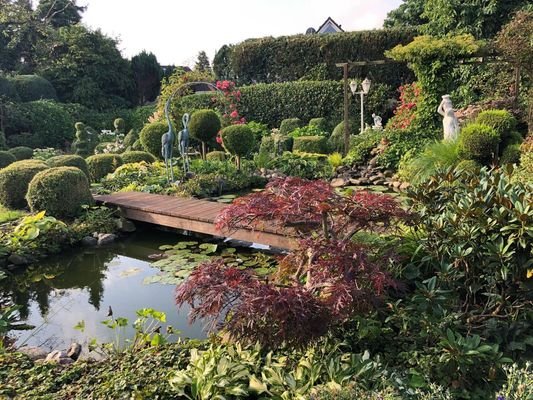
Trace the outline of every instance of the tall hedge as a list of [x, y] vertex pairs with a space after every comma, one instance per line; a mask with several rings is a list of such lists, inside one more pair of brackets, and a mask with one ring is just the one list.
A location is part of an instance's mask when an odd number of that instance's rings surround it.
[[27, 205], [25, 198], [29, 184], [35, 175], [40, 172], [49, 168], [44, 162], [37, 160], [21, 160], [13, 163], [0, 171], [0, 204], [8, 208], [15, 209], [21, 209], [26, 207]]
[[[255, 81], [266, 83], [304, 79], [340, 79], [343, 71], [334, 64], [351, 60], [377, 60], [384, 59], [384, 51], [392, 48], [399, 44], [408, 44], [417, 35], [414, 29], [385, 29], [381, 30], [350, 32], [322, 35], [300, 35], [254, 39], [249, 39], [232, 47], [224, 46], [218, 51], [224, 56], [215, 55], [213, 69], [223, 78], [234, 75], [238, 77], [238, 84], [247, 84]], [[397, 65], [390, 64], [373, 66], [371, 70], [363, 66], [352, 69], [353, 76], [362, 76], [371, 72], [373, 78], [377, 81], [397, 87], [404, 81], [413, 78], [406, 65]]]
[[46, 79], [37, 75], [16, 75], [9, 78], [13, 84], [18, 95], [21, 101], [26, 102], [48, 99], [51, 100], [57, 100], [57, 94], [52, 84]]

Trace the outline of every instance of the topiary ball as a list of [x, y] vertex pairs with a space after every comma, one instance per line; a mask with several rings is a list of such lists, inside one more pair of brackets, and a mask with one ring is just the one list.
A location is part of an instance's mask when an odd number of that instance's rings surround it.
[[520, 144], [514, 144], [506, 147], [503, 152], [500, 158], [500, 165], [507, 164], [519, 164], [520, 162], [521, 153], [520, 148]]
[[463, 128], [460, 133], [458, 148], [460, 157], [464, 159], [473, 160], [485, 165], [490, 163], [497, 153], [497, 147], [500, 141], [500, 135], [496, 130], [486, 125], [473, 123]]
[[15, 147], [8, 150], [11, 154], [13, 154], [18, 161], [23, 160], [31, 159], [33, 156], [33, 149], [25, 146], [17, 146], [19, 147]]
[[93, 182], [97, 182], [99, 181], [110, 173], [114, 172], [119, 166], [123, 164], [123, 161], [120, 155], [116, 154], [99, 154], [88, 157], [86, 160], [89, 170], [90, 177]]
[[212, 110], [205, 109], [196, 111], [191, 116], [189, 124], [189, 130], [192, 137], [202, 142], [206, 143], [214, 140], [221, 127], [220, 117]]
[[116, 119], [115, 119], [113, 124], [115, 129], [115, 133], [120, 134], [124, 134], [125, 132], [126, 127], [125, 120], [122, 118], [118, 118]]
[[28, 189], [28, 185], [36, 174], [44, 170], [48, 169], [48, 167], [44, 162], [37, 160], [25, 160], [15, 162], [0, 171], [0, 204], [11, 209], [21, 209], [26, 208], [27, 204], [25, 198]]
[[233, 125], [225, 128], [221, 131], [221, 136], [224, 148], [231, 154], [239, 157], [243, 157], [249, 154], [253, 149], [256, 143], [255, 137], [251, 129], [245, 125]]
[[289, 134], [296, 129], [303, 126], [303, 125], [302, 121], [298, 118], [288, 118], [290, 119], [285, 119], [281, 122], [280, 129], [280, 133], [283, 135], [287, 135]]
[[16, 157], [11, 153], [7, 151], [0, 151], [0, 169], [4, 168], [13, 163], [17, 161]]
[[140, 142], [145, 151], [150, 153], [157, 158], [162, 159], [161, 151], [162, 137], [168, 130], [168, 126], [166, 122], [155, 122], [144, 126], [140, 133]]
[[43, 171], [36, 174], [29, 185], [26, 198], [32, 212], [34, 212], [46, 210], [47, 214], [60, 218], [70, 218], [78, 216], [82, 210], [82, 205], [89, 205], [93, 203], [93, 199], [90, 190], [90, 185], [86, 175], [78, 167], [55, 167]]
[[143, 161], [147, 163], [152, 163], [156, 161], [156, 158], [151, 154], [147, 152], [141, 151], [128, 151], [126, 152], [121, 154], [122, 159], [124, 163], [125, 164], [143, 162]]
[[76, 155], [62, 155], [53, 157], [47, 160], [47, 164], [51, 167], [62, 167], [64, 166], [75, 167], [79, 169], [86, 175], [88, 179], [90, 179], [90, 175], [87, 162], [83, 157]]
[[295, 152], [308, 153], [323, 154], [327, 154], [329, 151], [328, 141], [326, 137], [322, 136], [303, 136], [294, 138], [293, 151]]
[[487, 125], [496, 130], [500, 136], [501, 140], [505, 140], [512, 135], [516, 128], [517, 122], [514, 116], [509, 112], [505, 110], [487, 110], [480, 113], [476, 119], [475, 122], [479, 124]]
[[211, 161], [225, 161], [226, 159], [226, 153], [222, 151], [213, 151], [206, 154], [206, 160]]

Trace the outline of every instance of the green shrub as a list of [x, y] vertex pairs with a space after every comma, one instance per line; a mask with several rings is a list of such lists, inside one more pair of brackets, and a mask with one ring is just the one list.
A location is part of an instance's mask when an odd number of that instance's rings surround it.
[[90, 176], [87, 162], [83, 157], [76, 155], [60, 155], [48, 159], [46, 162], [51, 167], [75, 167], [79, 169], [86, 175], [89, 180]]
[[161, 145], [162, 135], [168, 131], [168, 124], [165, 122], [155, 122], [144, 126], [140, 133], [140, 142], [145, 151], [150, 153], [157, 158], [161, 159]]
[[521, 153], [519, 144], [514, 144], [506, 147], [503, 152], [500, 158], [500, 165], [507, 164], [517, 164], [521, 161], [520, 160]]
[[21, 209], [26, 207], [27, 205], [25, 198], [28, 189], [28, 185], [36, 174], [48, 168], [48, 167], [44, 162], [36, 160], [24, 160], [15, 162], [0, 171], [0, 204], [11, 209]]
[[122, 118], [116, 118], [114, 121], [113, 125], [115, 129], [115, 133], [118, 134], [125, 134], [126, 124], [124, 119]]
[[83, 157], [87, 157], [91, 152], [91, 147], [89, 141], [89, 135], [87, 130], [85, 126], [82, 122], [78, 122], [75, 124], [76, 134], [75, 133], [76, 138], [71, 146], [76, 154]]
[[261, 140], [260, 146], [259, 149], [259, 153], [264, 154], [274, 155], [276, 154], [276, 150], [274, 137], [273, 135], [271, 136], [264, 136]]
[[47, 100], [42, 100], [26, 103], [21, 106], [27, 117], [29, 125], [29, 130], [35, 137], [36, 141], [34, 147], [48, 147], [63, 148], [65, 145], [65, 141], [72, 142], [74, 138], [72, 127], [75, 122], [62, 105], [53, 101]]
[[78, 216], [82, 210], [82, 205], [89, 205], [93, 203], [93, 199], [90, 190], [90, 186], [86, 174], [76, 167], [56, 167], [42, 171], [35, 175], [28, 187], [26, 198], [32, 212], [34, 212], [46, 210], [47, 214], [60, 218], [66, 218]]
[[189, 126], [189, 130], [192, 137], [198, 140], [202, 143], [202, 158], [205, 159], [206, 149], [206, 144], [214, 141], [221, 127], [221, 121], [217, 114], [212, 110], [205, 109], [196, 111], [191, 115]]
[[330, 149], [331, 149], [336, 152], [342, 153], [344, 149], [344, 120], [337, 125], [335, 127], [331, 135], [328, 140]]
[[505, 140], [512, 135], [516, 128], [517, 122], [514, 116], [509, 112], [505, 110], [487, 110], [481, 112], [476, 119], [475, 122], [479, 124], [487, 125], [496, 130], [502, 140]]
[[0, 169], [4, 168], [13, 163], [17, 161], [16, 157], [10, 152], [6, 151], [0, 151]]
[[466, 173], [476, 173], [480, 170], [482, 166], [480, 164], [473, 160], [462, 160], [455, 166], [455, 170]]
[[131, 111], [131, 116], [127, 124], [129, 126], [136, 132], [140, 132], [144, 126], [148, 121], [149, 117], [153, 115], [156, 110], [156, 105], [147, 105], [143, 106], [137, 107]]
[[206, 160], [211, 161], [225, 161], [226, 159], [226, 153], [222, 151], [213, 151], [206, 154]]
[[19, 147], [15, 147], [8, 150], [10, 153], [14, 155], [17, 160], [17, 161], [31, 159], [33, 156], [33, 149], [28, 147], [22, 146], [17, 146]]
[[119, 166], [123, 164], [123, 161], [120, 155], [114, 154], [99, 154], [88, 157], [86, 160], [91, 178], [92, 181], [97, 182], [110, 173], [114, 172]]
[[0, 150], [6, 150], [8, 148], [7, 145], [6, 137], [4, 132], [2, 131], [0, 131]]
[[57, 100], [57, 95], [55, 90], [51, 83], [43, 77], [36, 75], [17, 75], [9, 78], [14, 85], [19, 97], [22, 102], [28, 102], [47, 99], [52, 100]]
[[332, 174], [332, 170], [325, 156], [321, 156], [314, 154], [301, 154], [286, 152], [284, 154], [273, 159], [268, 163], [267, 168], [276, 170], [285, 175], [299, 177], [306, 179], [325, 179], [330, 178]]
[[318, 128], [320, 131], [327, 132], [329, 127], [328, 128], [328, 124], [326, 118], [320, 117], [322, 118], [313, 118], [309, 120], [308, 126], [312, 126]]
[[5, 77], [1, 76], [0, 77], [0, 97], [4, 97], [10, 100], [15, 101], [20, 101], [20, 99], [17, 93], [15, 86], [11, 80]]
[[141, 151], [127, 151], [121, 154], [121, 156], [124, 164], [143, 162], [143, 161], [147, 163], [152, 163], [156, 161], [156, 158], [151, 154], [147, 152]]
[[244, 125], [234, 125], [224, 128], [221, 133], [221, 136], [224, 148], [232, 155], [236, 156], [238, 169], [240, 169], [240, 164], [241, 157], [244, 157], [251, 153], [256, 143], [254, 134], [248, 126]]
[[132, 129], [128, 133], [125, 137], [123, 141], [124, 146], [127, 150], [132, 148], [135, 143], [139, 138], [139, 136], [136, 131]]
[[482, 164], [489, 164], [497, 153], [497, 147], [500, 141], [500, 135], [495, 129], [485, 125], [473, 123], [463, 128], [460, 133], [459, 140], [459, 154], [461, 158], [474, 160]]
[[294, 138], [304, 136], [322, 136], [329, 137], [329, 133], [327, 131], [321, 130], [316, 126], [310, 125], [302, 127], [298, 128], [297, 128], [288, 135]]
[[302, 121], [298, 118], [288, 118], [283, 120], [282, 119], [279, 130], [282, 135], [288, 135], [296, 129], [302, 127], [303, 125]]
[[329, 152], [329, 148], [327, 138], [323, 136], [302, 136], [294, 138], [293, 151], [296, 152], [307, 153], [326, 154]]

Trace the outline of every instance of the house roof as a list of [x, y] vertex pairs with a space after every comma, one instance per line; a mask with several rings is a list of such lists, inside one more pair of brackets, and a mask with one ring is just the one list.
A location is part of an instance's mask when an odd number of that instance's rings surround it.
[[337, 24], [331, 17], [328, 17], [324, 23], [317, 29], [317, 33], [323, 33], [340, 32], [344, 32], [344, 31], [341, 26], [342, 25]]

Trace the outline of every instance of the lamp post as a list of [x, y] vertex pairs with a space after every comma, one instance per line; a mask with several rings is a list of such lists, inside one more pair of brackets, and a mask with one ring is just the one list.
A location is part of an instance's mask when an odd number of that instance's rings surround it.
[[361, 86], [362, 90], [361, 91], [357, 91], [358, 85], [357, 81], [353, 80], [351, 82], [349, 86], [353, 96], [354, 95], [358, 94], [360, 95], [361, 107], [361, 128], [360, 133], [362, 133], [364, 129], [364, 95], [368, 93], [370, 89], [371, 83], [371, 79], [370, 81], [367, 77], [361, 82]]

